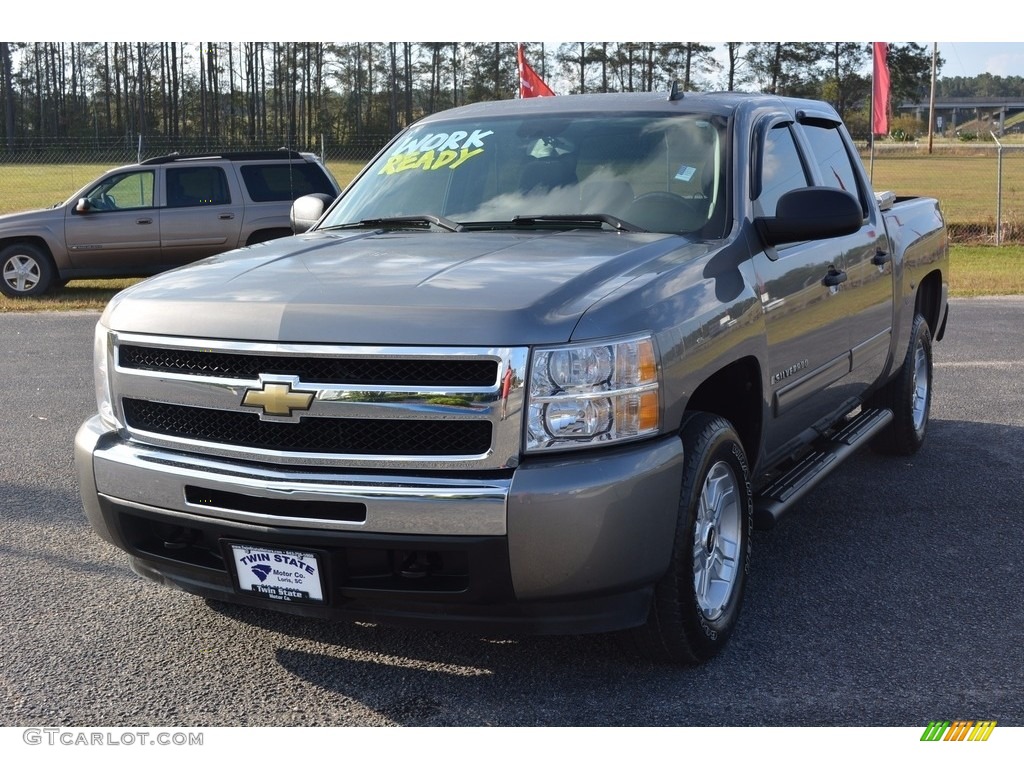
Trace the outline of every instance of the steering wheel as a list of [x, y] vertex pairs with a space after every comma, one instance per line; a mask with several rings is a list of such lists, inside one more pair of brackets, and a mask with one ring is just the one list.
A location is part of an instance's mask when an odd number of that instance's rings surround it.
[[665, 191], [653, 191], [639, 195], [629, 206], [623, 215], [624, 219], [649, 231], [664, 232], [682, 232], [696, 230], [705, 223], [701, 211], [693, 202], [679, 195]]
[[106, 211], [116, 209], [116, 204], [112, 197], [105, 192], [100, 194], [87, 198], [90, 210], [99, 211]]

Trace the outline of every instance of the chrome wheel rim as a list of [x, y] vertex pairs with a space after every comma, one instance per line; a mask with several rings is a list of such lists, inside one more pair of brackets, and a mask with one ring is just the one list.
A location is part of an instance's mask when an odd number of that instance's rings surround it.
[[40, 270], [37, 262], [29, 256], [18, 255], [10, 258], [4, 263], [3, 272], [3, 280], [11, 288], [18, 292], [26, 292], [32, 290], [38, 283], [40, 279]]
[[731, 467], [724, 460], [715, 464], [708, 473], [701, 491], [695, 522], [693, 555], [695, 596], [700, 610], [706, 620], [716, 620], [725, 612], [735, 589], [739, 575], [739, 559], [742, 524], [742, 509], [739, 483]]
[[911, 411], [914, 429], [919, 432], [923, 429], [927, 416], [929, 392], [928, 359], [924, 344], [919, 342], [916, 347], [912, 393]]

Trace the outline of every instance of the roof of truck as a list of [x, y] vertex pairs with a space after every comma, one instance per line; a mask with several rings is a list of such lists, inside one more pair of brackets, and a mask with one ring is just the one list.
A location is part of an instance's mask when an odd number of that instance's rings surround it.
[[662, 113], [674, 111], [728, 116], [741, 107], [772, 107], [794, 113], [802, 109], [834, 114], [831, 106], [824, 102], [771, 95], [736, 92], [675, 92], [663, 91], [638, 93], [596, 93], [480, 102], [443, 111], [424, 118], [421, 122], [459, 118], [522, 116], [534, 114], [602, 113]]

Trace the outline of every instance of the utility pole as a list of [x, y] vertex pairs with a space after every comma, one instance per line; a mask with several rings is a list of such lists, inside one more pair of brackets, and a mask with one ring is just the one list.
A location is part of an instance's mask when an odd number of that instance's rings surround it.
[[936, 79], [937, 53], [937, 43], [933, 43], [932, 67], [931, 72], [931, 86], [929, 108], [928, 148], [928, 155], [932, 154], [933, 146], [933, 139], [935, 120], [935, 101]]

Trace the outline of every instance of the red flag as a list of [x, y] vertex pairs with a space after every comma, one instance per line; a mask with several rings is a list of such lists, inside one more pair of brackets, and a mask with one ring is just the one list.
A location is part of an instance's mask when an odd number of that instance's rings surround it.
[[520, 82], [520, 98], [548, 96], [555, 96], [554, 92], [549, 87], [525, 60], [524, 46], [519, 43], [517, 57]]
[[887, 43], [881, 42], [873, 42], [873, 51], [872, 133], [876, 135], [884, 135], [889, 133], [888, 124], [890, 81], [890, 76], [887, 61]]

